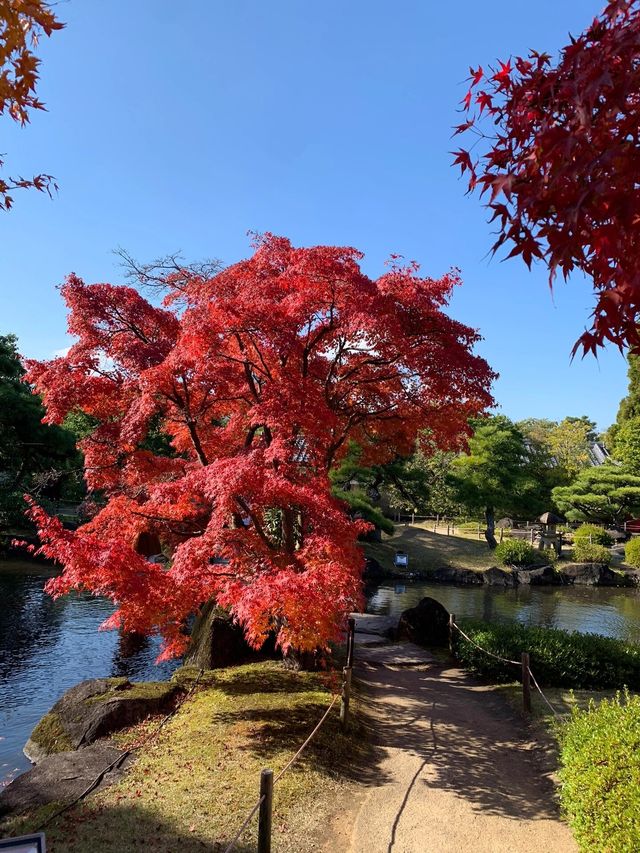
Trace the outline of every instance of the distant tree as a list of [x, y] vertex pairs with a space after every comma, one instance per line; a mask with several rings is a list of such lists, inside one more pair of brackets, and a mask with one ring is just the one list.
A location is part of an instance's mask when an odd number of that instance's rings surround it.
[[387, 533], [392, 535], [394, 528], [393, 522], [385, 516], [380, 506], [380, 487], [384, 479], [383, 466], [366, 466], [361, 463], [363, 449], [354, 442], [350, 442], [345, 454], [338, 464], [332, 468], [329, 475], [334, 496], [348, 505], [351, 516], [355, 518], [361, 518]]
[[603, 13], [554, 57], [532, 50], [527, 57], [514, 57], [489, 70], [471, 69], [471, 84], [463, 102], [468, 118], [456, 131], [472, 136], [475, 144], [455, 152], [455, 162], [470, 174], [469, 190], [477, 188], [488, 197], [493, 220], [497, 220], [498, 234], [493, 250], [510, 244], [509, 257], [520, 255], [528, 267], [536, 257], [547, 264], [552, 282], [558, 270], [566, 277], [576, 269], [591, 279], [597, 299], [591, 329], [583, 333], [574, 347], [593, 352], [607, 341], [639, 349], [640, 243], [638, 237], [640, 165], [638, 154], [638, 129], [640, 125], [640, 64], [637, 57], [640, 32], [640, 5], [637, 0], [608, 0]]
[[632, 354], [628, 354], [628, 394], [620, 401], [615, 423], [611, 425], [605, 434], [604, 439], [606, 445], [611, 453], [614, 449], [618, 431], [628, 420], [640, 417], [640, 358]]
[[459, 512], [461, 506], [457, 503], [455, 492], [448, 478], [455, 453], [439, 449], [423, 435], [414, 453], [405, 457], [399, 457], [382, 465], [364, 467], [360, 464], [361, 448], [352, 445], [340, 465], [331, 472], [334, 495], [346, 501], [354, 511], [389, 534], [393, 529], [393, 523], [382, 514], [382, 507], [391, 512], [414, 513], [425, 515], [453, 515]]
[[[45, 109], [44, 104], [35, 96], [40, 61], [35, 55], [34, 50], [42, 34], [49, 36], [64, 26], [55, 16], [50, 4], [41, 0], [0, 0], [0, 116], [6, 113], [17, 123], [24, 125], [29, 122], [31, 111]], [[40, 174], [31, 178], [11, 177], [0, 178], [0, 209], [8, 210], [13, 204], [12, 192], [17, 189], [32, 188], [50, 193], [55, 186], [52, 175]], [[0, 158], [0, 168], [4, 165]]]
[[469, 441], [468, 454], [459, 456], [454, 462], [451, 474], [460, 502], [473, 511], [483, 512], [486, 520], [485, 538], [492, 549], [498, 545], [495, 536], [495, 514], [519, 514], [525, 512], [529, 514], [540, 510], [540, 486], [534, 475], [529, 459], [525, 440], [521, 431], [505, 416], [500, 415], [472, 422], [474, 432]]
[[571, 485], [554, 488], [552, 495], [553, 501], [561, 512], [570, 520], [579, 521], [590, 521], [613, 525], [621, 525], [626, 519], [640, 511], [640, 477], [622, 467], [611, 464], [583, 469]]
[[580, 417], [566, 417], [549, 432], [549, 450], [557, 466], [564, 471], [568, 479], [573, 479], [579, 471], [591, 464], [590, 448], [596, 438], [595, 423], [586, 416]]
[[626, 468], [633, 474], [640, 475], [640, 416], [636, 416], [625, 420], [617, 430], [615, 440], [612, 449], [612, 453], [613, 457], [623, 463]]
[[71, 478], [69, 467], [77, 467], [80, 461], [76, 452], [73, 433], [56, 426], [49, 426], [42, 423], [45, 413], [39, 398], [33, 395], [23, 381], [24, 371], [17, 349], [17, 341], [14, 335], [0, 336], [0, 527], [23, 523], [26, 506], [23, 499], [23, 493], [55, 496], [60, 494], [60, 487]]

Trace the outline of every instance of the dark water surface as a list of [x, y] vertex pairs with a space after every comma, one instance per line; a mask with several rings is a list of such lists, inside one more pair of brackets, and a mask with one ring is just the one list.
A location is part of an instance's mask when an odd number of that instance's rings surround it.
[[31, 563], [0, 561], [0, 785], [31, 766], [21, 751], [29, 735], [40, 718], [66, 690], [83, 679], [107, 676], [126, 676], [133, 680], [162, 680], [170, 677], [178, 662], [154, 664], [160, 645], [159, 639], [126, 638], [113, 631], [98, 631], [98, 627], [113, 611], [113, 605], [108, 601], [85, 595], [73, 595], [54, 601], [42, 589], [51, 573]]
[[368, 612], [395, 615], [414, 605], [424, 596], [432, 596], [457, 616], [499, 622], [519, 621], [524, 624], [558, 628], [619, 638], [640, 644], [640, 590], [615, 588], [522, 586], [510, 590], [487, 586], [449, 586], [424, 582], [406, 583], [390, 582], [377, 587], [368, 598]]

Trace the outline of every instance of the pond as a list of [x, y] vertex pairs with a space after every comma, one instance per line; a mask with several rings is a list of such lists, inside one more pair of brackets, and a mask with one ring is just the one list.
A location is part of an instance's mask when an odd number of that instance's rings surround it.
[[114, 631], [98, 632], [98, 627], [113, 611], [113, 605], [108, 601], [85, 595], [71, 595], [54, 602], [42, 589], [51, 572], [35, 564], [4, 560], [0, 565], [0, 785], [31, 766], [21, 751], [30, 733], [40, 718], [66, 690], [83, 679], [106, 676], [125, 676], [133, 680], [162, 680], [169, 677], [179, 662], [155, 664], [160, 644], [159, 638], [127, 638]]
[[518, 621], [528, 625], [558, 628], [619, 638], [640, 644], [640, 590], [597, 587], [522, 586], [510, 589], [488, 586], [452, 586], [423, 582], [389, 582], [369, 590], [367, 608], [369, 612], [395, 615], [416, 604], [424, 596], [435, 598], [458, 617], [473, 618], [488, 621], [507, 622]]

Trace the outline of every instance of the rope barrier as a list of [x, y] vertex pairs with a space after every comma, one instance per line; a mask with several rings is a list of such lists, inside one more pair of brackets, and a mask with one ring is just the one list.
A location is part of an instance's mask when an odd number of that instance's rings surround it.
[[231, 853], [240, 838], [249, 824], [251, 820], [261, 805], [265, 798], [264, 796], [261, 796], [252, 809], [233, 839], [225, 849], [225, 853]]
[[[482, 652], [500, 661], [522, 668], [522, 662], [511, 660], [494, 653], [484, 648], [477, 643], [463, 631], [457, 623], [452, 622], [452, 624], [465, 639]], [[558, 713], [546, 696], [540, 687], [530, 667], [531, 666], [527, 666], [528, 672], [535, 687], [548, 707], [557, 719], [561, 720], [565, 717]]]
[[[322, 717], [313, 730], [293, 756], [273, 780], [274, 785], [280, 780], [301, 754], [319, 730], [331, 711], [340, 696], [336, 694]], [[265, 798], [262, 796], [253, 807], [245, 820], [233, 839], [225, 849], [225, 853], [231, 853], [240, 838]]]
[[534, 685], [540, 694], [542, 698], [554, 715], [558, 720], [562, 720], [566, 718], [566, 715], [559, 714], [555, 709], [546, 696], [540, 687], [532, 672], [530, 667], [528, 667], [530, 677]]
[[274, 779], [274, 785], [281, 779], [286, 772], [296, 760], [320, 728], [329, 714], [339, 697], [339, 694], [336, 694], [333, 699], [322, 718], [308, 737], [296, 753]]
[[471, 638], [454, 622], [452, 624], [467, 641], [484, 653], [500, 661], [514, 665], [521, 668], [521, 662], [508, 659], [483, 648]]

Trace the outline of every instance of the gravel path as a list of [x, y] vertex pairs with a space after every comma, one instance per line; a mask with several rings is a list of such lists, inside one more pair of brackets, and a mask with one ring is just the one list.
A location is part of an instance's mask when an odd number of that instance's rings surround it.
[[359, 647], [356, 674], [379, 753], [379, 764], [367, 781], [364, 794], [349, 804], [335, 824], [326, 850], [356, 853], [573, 853], [577, 850], [568, 827], [559, 820], [548, 758], [544, 749], [530, 739], [523, 721], [492, 688], [480, 685], [463, 671], [438, 664], [426, 651], [410, 644]]

